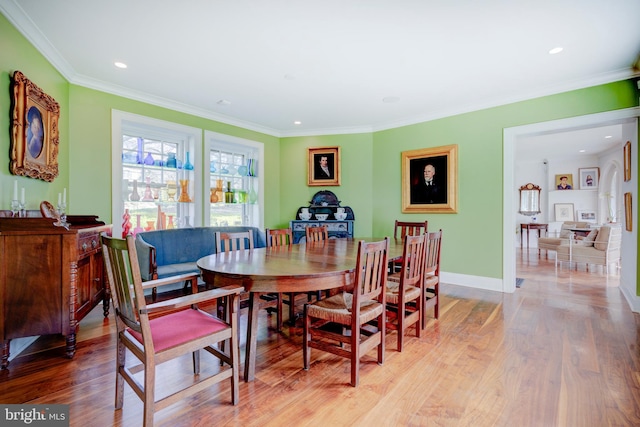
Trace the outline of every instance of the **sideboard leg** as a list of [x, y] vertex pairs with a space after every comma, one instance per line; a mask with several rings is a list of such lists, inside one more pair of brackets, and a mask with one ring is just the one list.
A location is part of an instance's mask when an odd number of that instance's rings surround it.
[[66, 337], [66, 356], [70, 359], [74, 357], [76, 349], [76, 334], [74, 333], [72, 334], [68, 334]]
[[0, 369], [4, 369], [3, 370], [8, 368], [9, 361], [8, 359], [10, 355], [10, 340], [4, 340], [2, 343]]

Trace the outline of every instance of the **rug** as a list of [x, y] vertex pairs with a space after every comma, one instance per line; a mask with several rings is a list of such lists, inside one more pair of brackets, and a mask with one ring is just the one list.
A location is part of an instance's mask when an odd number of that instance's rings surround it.
[[521, 287], [523, 282], [524, 282], [524, 279], [522, 278], [516, 278], [516, 288], [520, 288]]

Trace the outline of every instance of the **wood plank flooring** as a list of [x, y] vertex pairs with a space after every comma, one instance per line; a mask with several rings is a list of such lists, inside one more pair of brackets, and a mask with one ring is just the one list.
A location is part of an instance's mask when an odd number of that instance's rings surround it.
[[[618, 274], [607, 275], [600, 271], [571, 270], [565, 265], [556, 271], [553, 261], [538, 257], [537, 250], [518, 252], [518, 276], [526, 280], [512, 295], [443, 284], [440, 320], [431, 320], [421, 339], [408, 330], [404, 352], [395, 351], [395, 332], [388, 335], [385, 364], [379, 367], [375, 362], [375, 351], [362, 363], [360, 387], [349, 387], [349, 361], [313, 350], [310, 371], [302, 370], [301, 330], [287, 327], [280, 335], [274, 331], [275, 317], [260, 312], [256, 381], [240, 384], [240, 405], [231, 406], [228, 384], [209, 389], [155, 414], [156, 426], [547, 426], [640, 426], [640, 316], [631, 312], [618, 287]], [[10, 363], [9, 370], [0, 372], [0, 403], [69, 403], [71, 426], [141, 426], [143, 405], [127, 386], [123, 410], [114, 411], [115, 354], [112, 317], [103, 320], [99, 306], [80, 325], [77, 356], [72, 360], [64, 358], [64, 340], [60, 337], [42, 337]], [[190, 358], [162, 366], [158, 376], [162, 391], [178, 381], [176, 373], [190, 371]], [[217, 365], [203, 355], [202, 369], [217, 369]], [[241, 324], [246, 327], [246, 310], [242, 311]]]

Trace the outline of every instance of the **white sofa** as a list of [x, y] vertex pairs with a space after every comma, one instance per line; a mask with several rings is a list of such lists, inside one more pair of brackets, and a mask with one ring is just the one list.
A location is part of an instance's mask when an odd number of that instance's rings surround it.
[[588, 269], [590, 264], [601, 265], [607, 268], [611, 264], [615, 264], [619, 266], [621, 255], [621, 245], [622, 233], [620, 225], [605, 225], [600, 227], [596, 234], [592, 233], [586, 238], [582, 240], [573, 241], [568, 244], [561, 244], [556, 248], [557, 256], [556, 261], [568, 261], [577, 263], [586, 263]]

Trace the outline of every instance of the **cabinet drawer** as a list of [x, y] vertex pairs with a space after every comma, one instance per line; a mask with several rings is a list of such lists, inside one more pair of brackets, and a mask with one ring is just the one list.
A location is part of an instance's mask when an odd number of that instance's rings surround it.
[[100, 244], [100, 237], [98, 233], [89, 233], [85, 234], [80, 234], [78, 240], [78, 252], [79, 256], [89, 253], [99, 248]]

